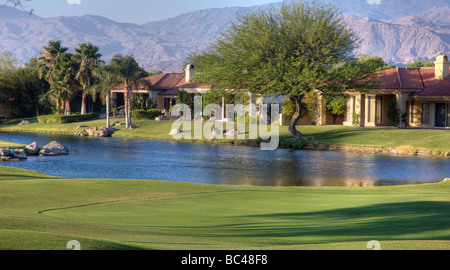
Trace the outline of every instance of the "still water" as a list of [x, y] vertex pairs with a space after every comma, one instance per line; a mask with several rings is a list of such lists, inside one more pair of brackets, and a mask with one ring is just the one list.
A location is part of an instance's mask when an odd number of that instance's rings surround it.
[[10, 133], [0, 133], [0, 140], [28, 144], [36, 141], [40, 147], [55, 140], [69, 148], [70, 152], [69, 156], [47, 157], [28, 157], [28, 160], [17, 162], [4, 162], [0, 165], [35, 170], [49, 175], [73, 178], [100, 178], [165, 180], [212, 184], [271, 186], [367, 186], [396, 185], [437, 182], [450, 176], [450, 159], [441, 159], [362, 154], [341, 152], [331, 152], [279, 149], [272, 151], [261, 151], [259, 147], [231, 146], [114, 138], [95, 138], [48, 134]]

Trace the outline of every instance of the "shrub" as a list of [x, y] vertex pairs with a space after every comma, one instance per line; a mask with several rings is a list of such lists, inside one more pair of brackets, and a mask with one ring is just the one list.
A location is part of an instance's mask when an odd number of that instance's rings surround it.
[[152, 109], [148, 110], [139, 109], [137, 110], [133, 110], [131, 114], [132, 118], [139, 119], [146, 119], [153, 120], [157, 117], [161, 115], [162, 113], [161, 111], [156, 109]]
[[395, 99], [392, 99], [387, 102], [387, 117], [390, 124], [394, 126], [398, 126], [399, 122], [399, 111], [397, 107], [397, 103]]
[[39, 123], [49, 123], [47, 124], [53, 123], [57, 123], [61, 124], [66, 123], [81, 122], [96, 119], [99, 117], [99, 113], [89, 113], [82, 115], [78, 114], [70, 115], [55, 115], [57, 114], [49, 115], [44, 115], [37, 117]]
[[359, 126], [360, 126], [360, 114], [353, 112], [352, 115], [352, 125], [356, 127]]
[[285, 100], [281, 106], [282, 110], [282, 112], [286, 115], [286, 119], [290, 120], [295, 112], [296, 110], [296, 106], [294, 102], [288, 99], [286, 100]]
[[250, 123], [254, 124], [259, 123], [259, 119], [258, 115], [254, 115], [250, 116], [248, 112], [245, 112], [245, 116], [243, 115], [235, 115], [234, 120], [235, 118], [235, 122], [244, 123], [249, 124]]

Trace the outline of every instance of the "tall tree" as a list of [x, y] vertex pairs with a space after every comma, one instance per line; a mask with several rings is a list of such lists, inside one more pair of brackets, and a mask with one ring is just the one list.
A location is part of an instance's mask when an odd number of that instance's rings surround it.
[[368, 69], [356, 61], [352, 53], [358, 42], [355, 33], [344, 25], [341, 15], [335, 6], [329, 5], [320, 5], [316, 3], [302, 2], [290, 4], [283, 4], [280, 9], [272, 8], [242, 15], [220, 36], [215, 44], [205, 53], [190, 56], [188, 60], [194, 63], [198, 71], [196, 81], [210, 81], [218, 88], [250, 91], [265, 96], [282, 95], [296, 104], [296, 110], [292, 118], [289, 129], [295, 138], [303, 140], [308, 139], [296, 129], [296, 124], [301, 114], [301, 100], [312, 91], [317, 90], [323, 93], [333, 94], [359, 87], [358, 82], [367, 76]]
[[25, 117], [34, 115], [34, 112], [39, 115], [38, 99], [40, 94], [48, 90], [48, 86], [47, 82], [39, 77], [37, 70], [30, 65], [28, 63], [26, 67], [20, 67], [0, 72], [0, 104], [6, 105], [8, 109], [2, 117], [10, 118], [11, 117]]
[[0, 52], [0, 72], [14, 69], [15, 68], [18, 66], [18, 59], [14, 58], [11, 52], [7, 51], [4, 51]]
[[[55, 41], [49, 41], [48, 45], [43, 47], [44, 51], [40, 55], [38, 59], [39, 67], [39, 73], [40, 77], [46, 79], [50, 85], [51, 91], [50, 93], [54, 93], [56, 97], [58, 93], [53, 85], [54, 83], [54, 76], [56, 63], [59, 57], [69, 49], [61, 46], [61, 40]], [[61, 105], [61, 97], [57, 96], [55, 100], [56, 106], [59, 109]]]
[[61, 112], [67, 115], [71, 113], [71, 109], [70, 102], [77, 93], [79, 88], [78, 82], [76, 79], [76, 75], [79, 68], [78, 63], [74, 59], [73, 55], [68, 53], [62, 53], [57, 59], [54, 66], [53, 77], [53, 83], [51, 87], [57, 97], [59, 107]]
[[53, 78], [55, 67], [56, 62], [60, 56], [69, 49], [61, 46], [61, 40], [50, 40], [47, 46], [43, 46], [44, 51], [40, 53], [38, 60], [39, 64], [39, 73], [41, 77], [46, 79], [51, 86], [53, 83]]
[[414, 68], [425, 67], [434, 67], [435, 65], [433, 61], [432, 61], [417, 60], [413, 62], [408, 65], [408, 67]]
[[146, 76], [148, 74], [141, 68], [140, 68], [134, 57], [128, 55], [124, 56], [117, 54], [112, 57], [109, 64], [106, 69], [113, 76], [118, 80], [120, 80], [123, 84], [124, 90], [125, 112], [126, 124], [126, 128], [130, 128], [132, 123], [131, 122], [131, 106], [132, 92], [133, 86], [138, 84], [140, 79]]
[[112, 68], [108, 66], [100, 66], [93, 71], [94, 81], [93, 85], [92, 85], [89, 90], [94, 98], [98, 92], [102, 100], [106, 106], [106, 127], [109, 128], [110, 126], [110, 101], [111, 89], [116, 86], [121, 82], [120, 78], [113, 73], [109, 72]]
[[37, 58], [32, 58], [29, 62], [25, 64], [25, 68], [23, 68], [26, 80], [27, 89], [29, 89], [29, 94], [30, 98], [34, 104], [36, 116], [40, 116], [39, 103], [39, 99], [42, 94], [46, 93], [49, 89], [49, 84], [44, 79], [40, 78], [39, 73], [39, 64]]
[[75, 48], [75, 53], [74, 57], [79, 63], [79, 69], [77, 73], [76, 78], [82, 86], [82, 97], [81, 114], [86, 114], [86, 102], [88, 94], [87, 90], [93, 83], [94, 78], [93, 71], [99, 66], [102, 61], [100, 59], [102, 55], [98, 52], [99, 48], [95, 46], [90, 43], [82, 43], [84, 44], [79, 44], [79, 48]]

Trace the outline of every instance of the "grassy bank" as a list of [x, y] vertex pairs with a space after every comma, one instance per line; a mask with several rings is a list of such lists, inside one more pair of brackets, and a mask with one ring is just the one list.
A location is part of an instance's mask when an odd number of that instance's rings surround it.
[[82, 249], [227, 249], [231, 250], [242, 249], [290, 250], [295, 249], [348, 249], [365, 250], [369, 240], [379, 240], [382, 249], [450, 249], [450, 182], [419, 185], [372, 187], [259, 187], [210, 185], [176, 182], [97, 179], [67, 179], [51, 177], [32, 171], [0, 166], [0, 249], [66, 249], [66, 244], [70, 239], [79, 241]]
[[25, 145], [17, 143], [5, 141], [0, 140], [0, 148], [5, 148], [16, 149], [20, 149], [25, 147]]
[[[295, 141], [286, 126], [280, 126], [279, 131], [280, 138], [279, 147], [296, 148], [333, 149], [340, 148], [353, 151], [363, 151], [369, 153], [392, 153], [414, 155], [450, 156], [450, 131], [433, 129], [405, 129], [383, 128], [365, 128], [334, 126], [297, 126], [300, 131], [311, 138], [308, 143]], [[57, 124], [39, 124], [35, 117], [27, 119], [32, 124], [19, 126], [18, 124], [22, 119], [5, 122], [0, 124], [0, 131], [31, 132], [74, 134], [79, 125], [103, 127], [105, 123], [105, 119], [93, 120], [79, 123]], [[116, 137], [161, 140], [176, 140], [168, 134], [172, 127], [173, 121], [135, 120], [132, 122], [138, 127], [132, 131], [122, 126], [116, 126], [117, 130], [112, 136]], [[247, 127], [246, 139], [234, 139], [209, 141], [205, 138], [198, 140], [186, 140], [191, 141], [206, 143], [258, 145], [262, 139], [250, 140]], [[120, 120], [123, 124], [124, 119], [112, 119], [112, 122]]]

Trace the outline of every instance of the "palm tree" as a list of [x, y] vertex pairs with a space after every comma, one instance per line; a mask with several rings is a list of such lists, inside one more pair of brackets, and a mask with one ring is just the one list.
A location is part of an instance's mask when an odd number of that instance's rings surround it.
[[147, 73], [141, 68], [132, 56], [123, 56], [119, 54], [115, 54], [112, 58], [109, 65], [105, 69], [116, 79], [124, 83], [124, 94], [125, 108], [126, 128], [131, 128], [131, 102], [133, 85], [137, 85], [139, 79], [145, 77]]
[[112, 68], [108, 66], [100, 66], [93, 71], [93, 79], [94, 77], [93, 85], [87, 90], [91, 92], [91, 95], [95, 98], [97, 92], [106, 106], [106, 116], [107, 114], [106, 123], [106, 127], [109, 128], [110, 126], [110, 99], [111, 89], [116, 86], [121, 82], [118, 77], [108, 71]]
[[62, 53], [57, 59], [54, 66], [53, 77], [53, 83], [51, 86], [51, 88], [58, 97], [61, 102], [56, 104], [60, 106], [62, 112], [67, 115], [71, 113], [70, 106], [70, 102], [78, 91], [79, 87], [78, 82], [76, 79], [76, 75], [79, 68], [78, 63], [74, 59], [72, 54], [66, 53]]
[[[58, 58], [69, 49], [61, 46], [61, 41], [59, 40], [57, 41], [49, 41], [48, 46], [43, 46], [44, 51], [40, 55], [38, 59], [39, 66], [38, 71], [39, 69], [39, 75], [40, 79], [45, 78], [53, 89], [55, 66]], [[58, 109], [60, 108], [61, 104], [61, 100], [58, 95], [55, 102]]]
[[69, 49], [61, 46], [61, 41], [59, 40], [57, 41], [49, 41], [49, 42], [48, 46], [43, 46], [44, 51], [40, 54], [40, 56], [37, 60], [41, 63], [41, 67], [40, 72], [41, 77], [45, 77], [50, 84], [54, 83], [53, 82], [53, 72], [55, 64], [59, 56], [64, 53]]
[[88, 95], [87, 90], [93, 83], [93, 72], [102, 62], [100, 59], [102, 55], [98, 52], [99, 48], [95, 46], [90, 43], [79, 44], [79, 47], [74, 49], [76, 53], [74, 57], [79, 64], [79, 69], [76, 75], [76, 79], [78, 80], [82, 87], [82, 99], [81, 114], [86, 114], [86, 100]]

